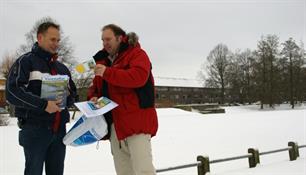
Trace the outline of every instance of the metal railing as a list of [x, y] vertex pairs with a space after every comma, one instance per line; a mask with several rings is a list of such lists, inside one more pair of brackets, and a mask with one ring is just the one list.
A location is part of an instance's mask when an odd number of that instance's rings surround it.
[[195, 163], [188, 164], [171, 167], [161, 169], [157, 169], [156, 172], [159, 173], [167, 171], [169, 171], [181, 169], [193, 167], [197, 167], [198, 171], [198, 175], [204, 175], [209, 172], [210, 172], [210, 164], [218, 163], [223, 162], [241, 159], [248, 158], [250, 168], [256, 167], [256, 165], [260, 163], [260, 155], [264, 155], [276, 153], [285, 151], [289, 151], [289, 155], [290, 161], [292, 161], [296, 160], [299, 156], [299, 148], [305, 148], [306, 146], [306, 145], [304, 145], [298, 146], [297, 142], [288, 142], [288, 147], [285, 148], [268, 151], [263, 152], [259, 153], [258, 149], [253, 148], [249, 148], [247, 153], [249, 154], [232, 157], [213, 160], [210, 161], [208, 156], [197, 156], [197, 162]]

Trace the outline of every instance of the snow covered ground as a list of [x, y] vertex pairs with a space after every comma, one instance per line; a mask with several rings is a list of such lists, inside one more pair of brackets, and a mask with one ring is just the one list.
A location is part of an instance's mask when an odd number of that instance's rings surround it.
[[[259, 110], [257, 106], [245, 106], [241, 107], [226, 107], [226, 114], [214, 114], [204, 115], [172, 108], [162, 109], [158, 109], [159, 121], [159, 130], [157, 136], [152, 139], [154, 163], [157, 169], [186, 164], [195, 163], [197, 155], [207, 155], [212, 160], [247, 154], [247, 148], [258, 148], [259, 152], [268, 151], [277, 149], [286, 148], [289, 141], [294, 141], [301, 145], [306, 145], [306, 106], [301, 106], [296, 109], [292, 110], [285, 106], [276, 107], [276, 110]], [[288, 151], [272, 154], [259, 156], [261, 163], [255, 168], [248, 168], [248, 160], [244, 159], [214, 164], [210, 166], [211, 174], [220, 175], [272, 175], [276, 174], [287, 175], [306, 175], [306, 148], [300, 148], [300, 157], [295, 161], [289, 161], [289, 156]], [[98, 149], [96, 144], [80, 147], [68, 147], [65, 164], [65, 175], [114, 175], [115, 173], [110, 148], [108, 141], [99, 142]], [[22, 148], [18, 144], [18, 128], [16, 125], [16, 120], [11, 120], [10, 125], [5, 127], [0, 127], [0, 175], [18, 175], [23, 174], [24, 160]], [[197, 171], [196, 167], [159, 173], [163, 175], [196, 175]], [[72, 121], [68, 128], [74, 123]]]

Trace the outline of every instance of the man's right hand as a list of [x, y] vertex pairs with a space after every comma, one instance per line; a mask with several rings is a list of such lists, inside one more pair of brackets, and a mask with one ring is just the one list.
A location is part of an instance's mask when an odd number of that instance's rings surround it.
[[61, 103], [61, 100], [56, 100], [58, 101], [48, 101], [48, 104], [45, 110], [47, 112], [51, 114], [52, 113], [56, 112], [60, 112], [61, 110], [61, 108], [57, 105]]
[[99, 97], [93, 97], [89, 100], [95, 103], [97, 102], [98, 98]]
[[101, 64], [97, 64], [94, 70], [96, 76], [100, 76], [103, 77], [103, 75], [106, 69], [106, 66]]

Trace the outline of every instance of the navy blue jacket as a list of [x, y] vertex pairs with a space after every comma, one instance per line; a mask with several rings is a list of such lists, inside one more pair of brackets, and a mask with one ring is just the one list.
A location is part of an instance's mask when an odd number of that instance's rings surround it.
[[70, 77], [68, 86], [70, 94], [67, 98], [67, 107], [61, 111], [61, 123], [65, 123], [69, 121], [69, 113], [67, 108], [73, 105], [76, 94], [76, 86], [72, 80], [70, 72], [67, 67], [63, 64], [57, 61], [52, 63], [50, 62], [53, 55], [39, 47], [37, 42], [32, 47], [32, 51], [25, 54], [18, 58], [11, 68], [8, 77], [6, 85], [6, 98], [9, 103], [15, 106], [15, 116], [28, 122], [41, 123], [52, 125], [55, 117], [55, 113], [50, 114], [44, 110], [47, 106], [47, 100], [40, 98], [41, 92], [41, 85], [42, 83], [41, 78], [43, 74], [51, 74], [51, 64], [55, 69], [58, 74], [63, 75], [67, 75]]

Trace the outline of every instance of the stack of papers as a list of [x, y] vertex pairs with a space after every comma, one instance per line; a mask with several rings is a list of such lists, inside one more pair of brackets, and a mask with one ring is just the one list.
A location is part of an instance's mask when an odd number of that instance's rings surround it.
[[61, 100], [61, 102], [59, 105], [60, 108], [63, 109], [66, 107], [67, 98], [68, 92], [68, 86], [69, 76], [67, 75], [44, 75], [42, 78], [41, 94], [41, 98], [52, 101]]
[[94, 117], [105, 114], [107, 112], [118, 106], [118, 104], [111, 100], [105, 97], [102, 97], [97, 100], [97, 103], [91, 102], [93, 101], [88, 101], [75, 103], [75, 106], [87, 117]]
[[111, 100], [105, 97], [100, 97], [96, 103], [89, 101], [75, 103], [75, 106], [84, 114], [73, 126], [68, 132], [64, 138], [63, 141], [64, 144], [72, 146], [80, 146], [90, 144], [98, 141], [102, 139], [108, 132], [108, 127], [105, 119], [103, 115], [119, 105]]

